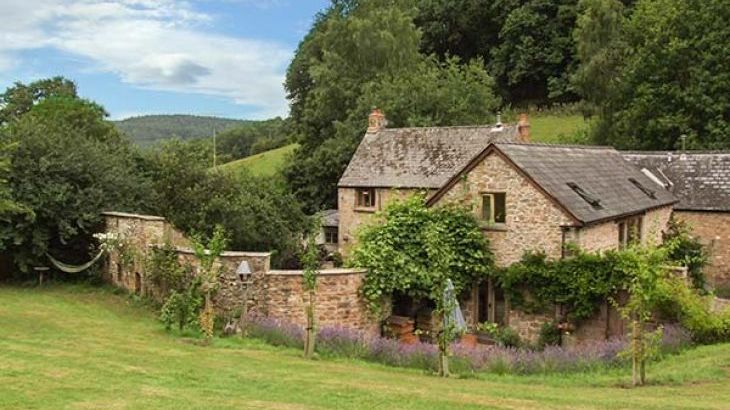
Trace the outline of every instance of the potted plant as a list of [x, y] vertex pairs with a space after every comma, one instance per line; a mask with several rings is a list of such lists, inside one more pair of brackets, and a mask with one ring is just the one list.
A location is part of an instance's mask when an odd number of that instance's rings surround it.
[[495, 323], [487, 322], [482, 322], [477, 325], [476, 330], [476, 338], [478, 343], [483, 344], [489, 345], [493, 345], [497, 343], [497, 335], [499, 330], [499, 326]]

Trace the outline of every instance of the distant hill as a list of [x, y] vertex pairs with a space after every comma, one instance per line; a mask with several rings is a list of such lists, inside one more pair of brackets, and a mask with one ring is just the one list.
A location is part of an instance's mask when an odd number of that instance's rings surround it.
[[188, 115], [149, 115], [145, 116], [133, 117], [119, 121], [112, 121], [116, 126], [140, 146], [148, 146], [165, 139], [176, 137], [184, 140], [209, 137], [213, 135], [213, 130], [219, 132], [235, 127], [256, 122], [257, 121], [238, 120], [212, 117]]

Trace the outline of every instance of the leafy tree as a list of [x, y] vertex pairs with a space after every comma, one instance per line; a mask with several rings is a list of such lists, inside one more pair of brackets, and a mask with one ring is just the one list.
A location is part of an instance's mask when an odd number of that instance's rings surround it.
[[646, 324], [662, 301], [666, 292], [662, 287], [666, 284], [667, 270], [665, 264], [668, 259], [667, 248], [635, 245], [623, 251], [616, 268], [630, 278], [627, 288], [629, 295], [629, 302], [620, 308], [622, 315], [631, 321], [632, 382], [634, 386], [645, 383], [645, 362], [656, 354], [661, 335], [646, 334]]
[[419, 13], [415, 21], [423, 32], [422, 49], [428, 53], [432, 52], [442, 57], [457, 56], [466, 61], [479, 57], [485, 62], [490, 73], [495, 77], [501, 94], [507, 103], [515, 105], [537, 104], [544, 105], [558, 102], [575, 101], [577, 97], [568, 80], [575, 68], [574, 57], [575, 46], [572, 36], [577, 10], [577, 0], [429, 0], [419, 3]]
[[32, 109], [34, 105], [50, 97], [62, 97], [77, 98], [77, 93], [75, 84], [71, 81], [62, 77], [55, 77], [53, 78], [39, 80], [26, 85], [22, 83], [17, 82], [0, 95], [0, 126], [6, 125], [12, 121], [17, 119]]
[[584, 100], [587, 111], [593, 113], [600, 107], [603, 100], [617, 85], [618, 78], [617, 71], [624, 56], [626, 46], [624, 37], [625, 11], [623, 4], [617, 0], [581, 0], [579, 4], [581, 12], [578, 17], [574, 34], [576, 45], [576, 57], [580, 64], [572, 80], [577, 90]]
[[380, 311], [383, 300], [398, 291], [415, 299], [441, 300], [447, 278], [452, 280], [456, 295], [493, 273], [493, 256], [475, 218], [469, 210], [453, 206], [427, 208], [423, 196], [414, 196], [406, 200], [389, 204], [369, 226], [364, 227], [358, 234], [358, 241], [352, 252], [350, 264], [368, 269], [362, 291], [371, 309], [376, 312]]
[[682, 147], [681, 135], [687, 135], [687, 148], [720, 149], [730, 147], [730, 141], [727, 137], [730, 132], [730, 73], [726, 68], [730, 63], [730, 49], [728, 45], [730, 9], [724, 0], [639, 0], [624, 26], [626, 49], [616, 75], [617, 79], [601, 102], [601, 113], [593, 136], [598, 143], [613, 145], [620, 148], [645, 149], [676, 149]]
[[28, 112], [6, 126], [7, 137], [18, 146], [12, 155], [8, 179], [14, 201], [22, 204], [29, 212], [14, 215], [0, 227], [0, 243], [14, 258], [21, 270], [26, 271], [31, 265], [42, 263], [47, 252], [64, 255], [64, 259], [73, 262], [86, 259], [91, 240], [91, 235], [102, 221], [100, 213], [109, 209], [133, 211], [144, 210], [150, 194], [148, 181], [139, 174], [134, 150], [112, 125], [105, 121], [103, 109], [94, 103], [76, 98], [53, 96], [36, 103]]
[[292, 263], [300, 247], [300, 239], [308, 226], [308, 220], [295, 196], [288, 192], [282, 180], [276, 177], [256, 177], [244, 172], [233, 175], [209, 169], [210, 146], [206, 145], [208, 151], [195, 144], [172, 140], [164, 143], [157, 149], [148, 154], [145, 163], [156, 193], [155, 212], [166, 217], [177, 227], [186, 232], [199, 232], [209, 236], [213, 234], [213, 226], [222, 225], [228, 234], [231, 246], [236, 249], [260, 251], [275, 251], [273, 264], [284, 265]]

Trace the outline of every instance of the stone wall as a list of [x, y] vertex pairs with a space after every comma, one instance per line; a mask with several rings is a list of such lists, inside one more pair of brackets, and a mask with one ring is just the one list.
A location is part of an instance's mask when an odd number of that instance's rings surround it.
[[[239, 312], [244, 302], [244, 295], [248, 294], [248, 310], [304, 326], [304, 305], [307, 295], [302, 294], [302, 270], [272, 271], [270, 267], [270, 252], [258, 252], [224, 251], [219, 260], [221, 274], [219, 278], [220, 286], [214, 299], [217, 314], [226, 317]], [[129, 249], [124, 251], [134, 255], [133, 262], [123, 267], [121, 251], [110, 252], [103, 277], [109, 282], [131, 292], [145, 295], [161, 301], [160, 291], [149, 284], [145, 270], [147, 255], [153, 248], [168, 243], [173, 245], [180, 262], [192, 266], [193, 273], [197, 271], [197, 259], [186, 238], [162, 217], [118, 213], [105, 213], [107, 233], [115, 233], [123, 238]], [[366, 304], [358, 292], [365, 273], [361, 270], [343, 269], [322, 269], [318, 278], [317, 313], [319, 326], [344, 326], [370, 332], [378, 332], [377, 320], [370, 317]], [[241, 261], [247, 261], [251, 271], [250, 279], [242, 282], [236, 272]]]
[[[364, 270], [342, 269], [321, 270], [317, 285], [316, 304], [317, 322], [319, 326], [344, 326], [358, 329], [375, 334], [379, 331], [376, 321], [370, 316], [366, 303], [359, 295], [359, 290], [365, 274]], [[297, 324], [304, 326], [306, 322], [304, 311], [308, 296], [302, 292], [302, 271], [274, 271], [266, 273], [267, 295], [264, 308], [269, 316], [290, 321]]]
[[[573, 241], [582, 249], [591, 252], [596, 252], [614, 249], [618, 249], [619, 245], [619, 236], [618, 229], [620, 220], [611, 220], [609, 221], [587, 226], [573, 231], [569, 239]], [[643, 243], [652, 243], [657, 244], [662, 242], [662, 234], [667, 231], [668, 224], [672, 214], [672, 206], [667, 206], [648, 211], [642, 216], [641, 233], [641, 239]]]
[[545, 195], [520, 173], [497, 154], [492, 154], [470, 171], [463, 180], [452, 187], [441, 199], [438, 203], [459, 203], [473, 208], [476, 213], [480, 213], [480, 200], [483, 193], [506, 192], [506, 222], [500, 226], [485, 227], [484, 232], [495, 255], [497, 265], [505, 267], [519, 261], [526, 251], [544, 251], [550, 258], [560, 258], [562, 253], [562, 236], [563, 226], [571, 225], [573, 221]]
[[372, 208], [360, 208], [356, 206], [356, 188], [341, 188], [338, 189], [338, 203], [339, 221], [338, 240], [340, 253], [345, 257], [348, 253], [349, 249], [356, 243], [356, 232], [359, 227], [371, 220], [375, 213], [384, 209], [388, 203], [395, 199], [403, 199], [411, 195], [421, 192], [433, 193], [434, 190], [407, 189], [385, 188], [376, 188], [376, 206]]
[[709, 283], [718, 287], [730, 287], [730, 213], [726, 212], [679, 211], [675, 211], [674, 215], [679, 220], [685, 221], [692, 227], [693, 233], [703, 244], [707, 246], [711, 254], [710, 263], [705, 269], [705, 273]]

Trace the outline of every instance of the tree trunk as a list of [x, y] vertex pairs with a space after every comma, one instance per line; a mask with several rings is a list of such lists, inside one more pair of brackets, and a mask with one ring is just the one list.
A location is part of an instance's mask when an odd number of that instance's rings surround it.
[[637, 387], [638, 383], [639, 343], [639, 325], [638, 321], [635, 316], [632, 321], [632, 386]]
[[304, 353], [306, 358], [310, 358], [313, 356], [315, 348], [315, 338], [316, 338], [314, 318], [315, 306], [315, 294], [314, 290], [309, 290], [309, 298], [308, 305], [306, 310], [307, 322], [305, 341], [305, 351]]

